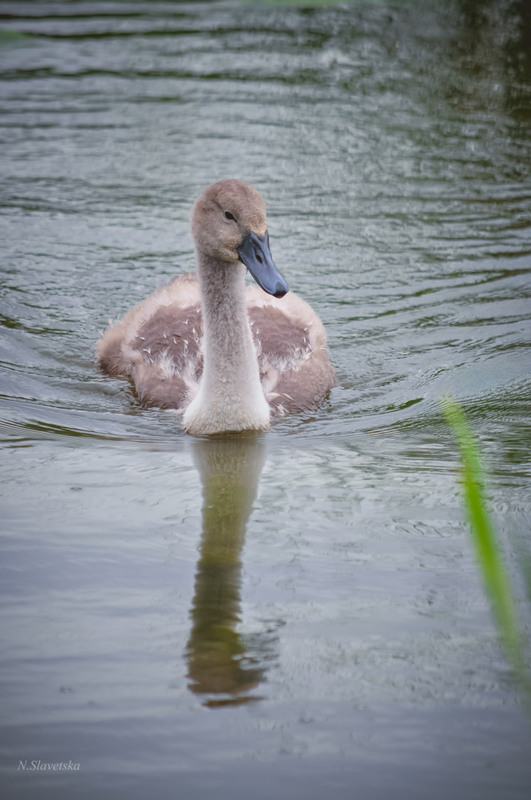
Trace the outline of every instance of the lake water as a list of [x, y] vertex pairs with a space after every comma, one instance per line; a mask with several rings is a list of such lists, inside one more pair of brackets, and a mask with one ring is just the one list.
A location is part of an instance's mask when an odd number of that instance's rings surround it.
[[[531, 783], [531, 721], [499, 644], [462, 511], [456, 444], [440, 412], [440, 398], [452, 393], [467, 410], [489, 470], [488, 495], [528, 633], [531, 621], [520, 566], [529, 569], [531, 405], [531, 14], [524, 0], [355, 2], [324, 6], [231, 2], [0, 2], [1, 318], [0, 432], [2, 441], [1, 688], [2, 798], [281, 798], [407, 798], [528, 799]], [[175, 414], [140, 408], [129, 385], [97, 373], [93, 350], [101, 330], [174, 274], [194, 268], [193, 244], [188, 229], [191, 204], [206, 185], [224, 177], [237, 177], [255, 185], [266, 199], [273, 256], [293, 289], [312, 304], [326, 324], [338, 384], [317, 414], [277, 420], [265, 436], [201, 440], [186, 436]], [[38, 766], [68, 762], [79, 768], [49, 771]]]

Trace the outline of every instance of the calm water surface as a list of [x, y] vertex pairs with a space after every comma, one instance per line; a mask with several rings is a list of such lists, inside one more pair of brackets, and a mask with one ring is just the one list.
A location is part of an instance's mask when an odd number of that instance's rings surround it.
[[[531, 622], [519, 566], [529, 568], [531, 373], [531, 20], [527, 2], [362, 2], [320, 6], [128, 1], [120, 2], [0, 2], [1, 272], [0, 432], [2, 441], [1, 682], [2, 797], [10, 798], [311, 798], [528, 798], [531, 784], [531, 724], [497, 640], [462, 513], [455, 444], [439, 413], [439, 398], [452, 392], [467, 409], [489, 468], [489, 501], [501, 534], [527, 631]], [[230, 175], [253, 183], [267, 199], [273, 254], [292, 287], [315, 307], [326, 325], [339, 384], [316, 415], [278, 420], [265, 436], [206, 440], [188, 438], [174, 414], [141, 410], [129, 385], [97, 374], [93, 349], [102, 329], [175, 273], [193, 268], [193, 246], [187, 225], [192, 202], [207, 184]], [[80, 764], [78, 770], [51, 772], [29, 769], [36, 762]]]

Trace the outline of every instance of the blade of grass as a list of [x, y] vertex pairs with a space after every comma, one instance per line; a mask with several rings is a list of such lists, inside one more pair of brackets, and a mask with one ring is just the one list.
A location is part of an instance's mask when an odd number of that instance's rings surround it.
[[501, 642], [509, 662], [529, 695], [531, 688], [531, 684], [527, 675], [522, 647], [522, 635], [517, 613], [514, 592], [503, 559], [495, 528], [486, 503], [483, 472], [481, 464], [479, 449], [465, 415], [455, 400], [448, 399], [443, 402], [443, 411], [456, 437], [460, 451], [462, 466], [462, 479], [464, 500], [476, 555], [490, 602]]

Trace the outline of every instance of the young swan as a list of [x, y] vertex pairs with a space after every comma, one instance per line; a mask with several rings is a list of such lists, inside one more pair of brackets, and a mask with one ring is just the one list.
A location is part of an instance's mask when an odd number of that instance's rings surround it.
[[[271, 412], [281, 414], [317, 408], [336, 381], [326, 350], [326, 336], [322, 323], [307, 303], [288, 291], [288, 286], [271, 258], [264, 203], [257, 191], [247, 184], [232, 179], [218, 182], [207, 188], [193, 206], [191, 226], [195, 242], [198, 277], [189, 274], [172, 280], [130, 311], [122, 321], [106, 330], [96, 347], [98, 365], [106, 374], [132, 379], [142, 405], [182, 410], [184, 428], [193, 435], [269, 428]], [[245, 286], [246, 267], [261, 288]]]

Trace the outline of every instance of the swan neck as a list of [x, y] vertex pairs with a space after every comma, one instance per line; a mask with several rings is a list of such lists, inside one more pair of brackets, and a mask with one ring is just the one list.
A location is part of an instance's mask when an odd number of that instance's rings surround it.
[[246, 309], [245, 278], [245, 266], [240, 262], [233, 263], [218, 260], [199, 252], [197, 257], [203, 317], [203, 344], [204, 360], [203, 373], [197, 394], [185, 413], [184, 424], [189, 432], [199, 434], [252, 429], [263, 429], [269, 426], [270, 410], [262, 389], [257, 357]]
[[245, 267], [242, 263], [233, 264], [215, 260], [207, 256], [201, 256], [198, 261], [204, 324], [205, 371], [222, 371], [225, 378], [227, 377], [227, 363], [231, 363], [234, 369], [243, 364], [241, 359], [256, 358], [247, 316], [245, 296]]

